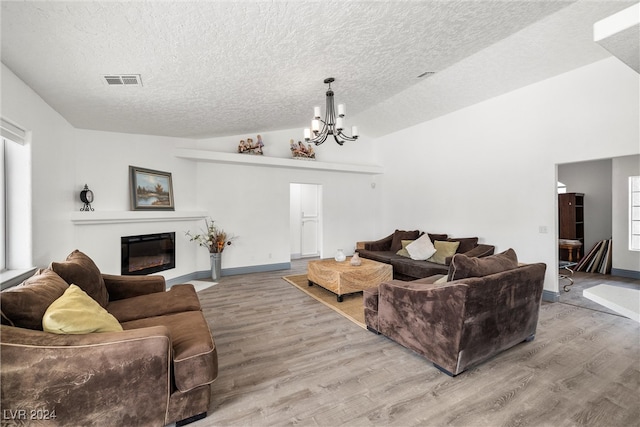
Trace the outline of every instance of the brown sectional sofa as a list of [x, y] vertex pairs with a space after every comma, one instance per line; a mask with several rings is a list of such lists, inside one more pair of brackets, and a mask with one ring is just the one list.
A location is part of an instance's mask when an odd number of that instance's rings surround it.
[[[398, 251], [402, 248], [402, 240], [417, 240], [423, 233], [418, 230], [409, 231], [401, 230], [395, 230], [395, 232], [384, 238], [376, 241], [358, 242], [355, 249], [361, 257], [392, 265], [394, 279], [409, 281], [432, 276], [438, 274], [447, 274], [452, 257], [446, 258], [443, 264], [428, 261], [414, 260], [405, 256], [398, 255]], [[478, 243], [478, 237], [464, 238], [449, 238], [447, 234], [436, 234], [428, 233], [431, 241], [460, 242], [456, 253], [464, 254], [469, 257], [482, 257], [494, 254], [495, 246]]]
[[479, 258], [472, 258], [459, 254], [454, 255], [447, 275], [438, 275], [410, 282], [397, 280], [382, 283], [377, 287], [364, 290], [363, 299], [367, 329], [382, 334], [432, 361], [437, 368], [452, 376], [459, 374], [471, 366], [481, 362], [519, 343], [532, 340], [535, 335], [542, 295], [546, 265], [541, 263], [525, 265], [519, 265], [514, 250], [509, 250], [500, 254]]
[[[1, 340], [1, 405], [5, 413], [14, 414], [15, 421], [29, 421], [31, 416], [49, 418], [49, 425], [127, 425], [162, 426], [176, 422], [180, 425], [205, 417], [210, 404], [212, 383], [218, 375], [216, 347], [194, 287], [188, 284], [176, 285], [166, 292], [163, 276], [114, 276], [100, 273], [91, 259], [81, 252], [75, 250], [64, 262], [51, 264], [20, 285], [3, 291], [0, 295], [2, 313]], [[52, 302], [62, 296], [73, 282], [117, 319], [123, 331], [61, 334], [42, 331], [43, 315]]]

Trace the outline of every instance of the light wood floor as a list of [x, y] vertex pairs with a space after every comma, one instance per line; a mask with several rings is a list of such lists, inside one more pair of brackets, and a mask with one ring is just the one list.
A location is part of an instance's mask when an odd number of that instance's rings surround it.
[[290, 270], [225, 277], [216, 285], [199, 293], [205, 313], [216, 341], [219, 359], [219, 378], [212, 384], [213, 398], [208, 417], [192, 426], [370, 426], [633, 426], [640, 426], [640, 325], [629, 319], [564, 303], [543, 304], [536, 338], [533, 342], [521, 344], [454, 378], [442, 374], [427, 360], [383, 337], [364, 330], [282, 280], [281, 276], [306, 273], [305, 261], [295, 261]]

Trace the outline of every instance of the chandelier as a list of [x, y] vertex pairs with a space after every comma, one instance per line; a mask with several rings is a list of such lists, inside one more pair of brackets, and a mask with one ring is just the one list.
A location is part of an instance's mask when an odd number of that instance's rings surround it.
[[[344, 127], [344, 118], [346, 109], [344, 104], [339, 104], [337, 110], [337, 117], [334, 105], [334, 93], [331, 88], [331, 84], [336, 79], [332, 78], [325, 78], [324, 83], [329, 85], [326, 95], [326, 107], [324, 120], [321, 119], [321, 112], [320, 107], [314, 107], [314, 117], [312, 121], [311, 129], [307, 128], [304, 131], [305, 141], [314, 143], [316, 145], [321, 145], [331, 134], [339, 145], [343, 145], [345, 141], [355, 141], [358, 137], [358, 130], [356, 126], [352, 126], [351, 131], [352, 137], [343, 133]], [[313, 131], [314, 138], [310, 138]], [[320, 125], [322, 122], [322, 129]]]

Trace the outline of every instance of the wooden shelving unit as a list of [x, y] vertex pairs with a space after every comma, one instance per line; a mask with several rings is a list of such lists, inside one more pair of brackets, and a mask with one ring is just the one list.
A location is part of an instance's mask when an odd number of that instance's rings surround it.
[[[558, 195], [559, 234], [559, 239], [579, 240], [583, 245], [578, 249], [580, 259], [584, 256], [584, 193], [566, 193]], [[561, 259], [569, 259], [563, 256], [561, 252]]]

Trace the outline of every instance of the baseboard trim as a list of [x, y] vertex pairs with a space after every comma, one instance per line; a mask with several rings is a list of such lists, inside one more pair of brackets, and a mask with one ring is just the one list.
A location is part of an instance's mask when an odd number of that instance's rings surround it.
[[560, 293], [547, 290], [543, 290], [542, 296], [542, 300], [548, 302], [559, 302], [559, 294]]
[[274, 271], [291, 269], [291, 265], [290, 261], [285, 263], [269, 264], [252, 266], [231, 268], [226, 269], [222, 269], [222, 276], [229, 276], [243, 274], [248, 274], [253, 273]]
[[[291, 268], [291, 262], [284, 263], [272, 264], [241, 267], [222, 269], [220, 274], [223, 276], [229, 276], [253, 273], [286, 270]], [[211, 270], [202, 270], [166, 280], [166, 287], [168, 288], [174, 285], [184, 283], [193, 280], [210, 279], [211, 275]]]
[[617, 276], [635, 279], [640, 279], [640, 271], [629, 270], [613, 268], [611, 270], [611, 275], [613, 276]]

